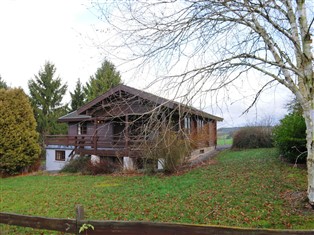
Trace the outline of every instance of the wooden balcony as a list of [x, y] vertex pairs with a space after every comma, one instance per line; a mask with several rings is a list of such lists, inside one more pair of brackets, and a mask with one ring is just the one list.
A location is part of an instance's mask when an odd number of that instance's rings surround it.
[[122, 140], [116, 137], [113, 137], [111, 142], [105, 139], [95, 135], [76, 135], [72, 136], [66, 135], [47, 135], [45, 139], [45, 145], [51, 145], [74, 146], [74, 154], [91, 154], [101, 156], [126, 156], [135, 157], [139, 155], [141, 149], [140, 145], [144, 142], [139, 140]]

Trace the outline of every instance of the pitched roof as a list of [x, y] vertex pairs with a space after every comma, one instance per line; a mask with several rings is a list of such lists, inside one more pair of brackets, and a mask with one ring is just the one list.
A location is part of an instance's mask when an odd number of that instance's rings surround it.
[[[219, 121], [223, 121], [223, 118], [216, 116], [186, 105], [180, 103], [175, 101], [166, 99], [147, 92], [130, 87], [123, 84], [121, 84], [114, 87], [108, 91], [86, 104], [80, 108], [76, 112], [72, 112], [72, 118], [90, 118], [90, 116], [82, 114], [86, 111], [102, 101], [120, 91], [130, 94], [133, 96], [141, 98], [155, 103], [162, 106], [167, 107], [171, 109], [175, 109], [177, 108], [184, 109], [186, 113], [189, 113]], [[71, 113], [67, 115], [62, 117], [64, 121], [66, 117], [70, 119]]]
[[84, 115], [78, 114], [77, 110], [72, 112], [63, 116], [58, 119], [59, 122], [64, 122], [77, 121], [89, 119], [92, 117], [88, 115]]

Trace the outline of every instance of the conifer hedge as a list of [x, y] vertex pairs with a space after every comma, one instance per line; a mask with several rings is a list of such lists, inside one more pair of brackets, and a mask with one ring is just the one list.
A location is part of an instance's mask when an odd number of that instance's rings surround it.
[[19, 89], [0, 89], [0, 163], [0, 175], [13, 175], [26, 171], [35, 163], [39, 160], [40, 152], [40, 147], [38, 143], [38, 134], [36, 131], [36, 123], [31, 105], [27, 96], [22, 89], [18, 88]]

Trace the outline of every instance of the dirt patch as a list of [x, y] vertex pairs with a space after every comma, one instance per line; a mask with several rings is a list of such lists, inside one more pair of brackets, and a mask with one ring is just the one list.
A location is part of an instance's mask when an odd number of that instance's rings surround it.
[[289, 190], [287, 191], [286, 191], [281, 194], [281, 198], [286, 201], [289, 206], [294, 210], [300, 213], [313, 213], [314, 216], [314, 210], [308, 202], [307, 193], [306, 191], [293, 191]]
[[216, 157], [211, 157], [211, 158], [205, 161], [199, 162], [198, 163], [193, 165], [187, 164], [184, 165], [179, 168], [177, 172], [172, 175], [181, 175], [185, 174], [194, 169], [196, 169], [201, 167], [205, 167], [205, 166], [218, 164], [218, 161], [214, 158]]
[[281, 161], [286, 164], [292, 167], [298, 168], [301, 169], [307, 169], [307, 164], [305, 163], [292, 163], [285, 158], [281, 155], [279, 156]]

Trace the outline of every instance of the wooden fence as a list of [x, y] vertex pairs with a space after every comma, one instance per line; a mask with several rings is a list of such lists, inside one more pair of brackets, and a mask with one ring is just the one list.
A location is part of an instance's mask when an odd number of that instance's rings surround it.
[[82, 206], [76, 206], [76, 219], [63, 219], [21, 215], [10, 213], [0, 213], [0, 223], [4, 224], [28, 227], [39, 229], [50, 230], [70, 233], [73, 234], [79, 234], [79, 230], [83, 224], [94, 226], [94, 231], [90, 228], [86, 231], [85, 231], [80, 234], [97, 235], [104, 235], [102, 234], [111, 235], [191, 235], [195, 234], [200, 235], [245, 235], [266, 235], [275, 234], [282, 235], [286, 234], [289, 235], [314, 234], [314, 230], [286, 230], [252, 229], [229, 227], [185, 224], [165, 223], [143, 222], [104, 221], [92, 221], [84, 220], [84, 211]]

